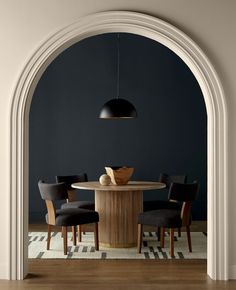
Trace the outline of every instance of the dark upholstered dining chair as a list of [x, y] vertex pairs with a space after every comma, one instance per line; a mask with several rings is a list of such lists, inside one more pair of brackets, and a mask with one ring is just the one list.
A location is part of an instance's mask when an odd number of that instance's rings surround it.
[[83, 182], [87, 182], [88, 180], [87, 174], [85, 173], [81, 173], [83, 174], [76, 175], [56, 176], [56, 182], [58, 183], [63, 182], [65, 183], [67, 187], [68, 195], [67, 203], [62, 204], [61, 208], [80, 208], [92, 210], [95, 210], [95, 203], [92, 201], [81, 201], [77, 199], [76, 194], [76, 189], [71, 187], [71, 184], [74, 183]]
[[72, 227], [73, 240], [73, 244], [76, 245], [76, 226], [84, 224], [93, 223], [95, 224], [94, 234], [95, 236], [95, 246], [96, 250], [99, 250], [98, 232], [98, 228], [99, 216], [97, 212], [84, 209], [69, 208], [59, 209], [55, 209], [54, 202], [60, 200], [64, 200], [68, 198], [67, 187], [65, 183], [50, 184], [40, 180], [38, 183], [39, 190], [42, 198], [45, 201], [47, 209], [47, 213], [45, 217], [48, 225], [48, 229], [47, 250], [51, 249], [50, 248], [51, 230], [52, 226], [58, 226], [62, 227], [63, 238], [64, 242], [64, 254], [67, 255], [67, 228], [68, 226]]
[[[181, 208], [181, 204], [172, 200], [168, 199], [169, 200], [158, 200], [144, 201], [143, 204], [143, 211], [148, 211], [162, 209], [179, 209]], [[165, 173], [161, 173], [159, 176], [159, 180], [158, 181], [166, 184], [166, 188], [165, 189], [169, 190], [170, 187], [172, 182], [179, 183], [186, 183], [187, 181], [187, 175], [169, 175]]]
[[141, 253], [142, 238], [143, 232], [143, 225], [149, 225], [159, 227], [161, 228], [161, 247], [165, 247], [164, 246], [165, 227], [170, 229], [170, 253], [171, 257], [174, 257], [174, 229], [183, 227], [181, 226], [186, 226], [187, 237], [188, 241], [189, 251], [192, 252], [191, 237], [190, 233], [191, 213], [191, 207], [192, 203], [196, 198], [199, 188], [199, 184], [196, 182], [188, 184], [174, 183], [171, 184], [169, 192], [169, 199], [178, 201], [183, 203], [181, 210], [167, 209], [162, 209], [144, 212], [139, 214], [138, 219], [138, 252]]
[[[76, 189], [71, 187], [71, 184], [74, 183], [83, 182], [87, 182], [88, 178], [86, 173], [80, 173], [82, 174], [74, 175], [64, 175], [56, 176], [56, 182], [63, 182], [65, 183], [67, 187], [68, 197], [67, 202], [61, 205], [61, 208], [79, 208], [91, 210], [95, 211], [95, 203], [92, 201], [81, 201], [77, 199], [76, 193]], [[81, 242], [82, 238], [82, 227], [78, 225], [78, 241]]]
[[[143, 204], [143, 212], [148, 211], [162, 209], [172, 209], [177, 210], [181, 209], [182, 203], [177, 202], [173, 200], [167, 199], [169, 200], [158, 200], [144, 201]], [[178, 183], [186, 183], [187, 181], [187, 175], [169, 175], [165, 173], [161, 173], [159, 176], [159, 180], [158, 181], [166, 184], [166, 188], [165, 189], [169, 190], [171, 185], [171, 183], [175, 182]], [[160, 240], [160, 228], [157, 229], [158, 235], [158, 240]], [[178, 229], [178, 236], [181, 237], [181, 229]]]

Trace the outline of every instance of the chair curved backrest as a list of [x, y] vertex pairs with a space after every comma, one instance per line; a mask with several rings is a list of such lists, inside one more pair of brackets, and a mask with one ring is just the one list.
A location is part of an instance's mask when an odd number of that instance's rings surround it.
[[55, 201], [56, 200], [64, 200], [68, 198], [67, 188], [65, 183], [64, 182], [52, 184], [47, 183], [43, 182], [45, 181], [39, 180], [38, 185], [39, 189], [42, 199], [47, 200]]
[[77, 201], [76, 193], [76, 189], [71, 187], [72, 182], [73, 183], [82, 182], [86, 182], [88, 181], [88, 177], [86, 173], [80, 173], [82, 174], [74, 175], [56, 176], [56, 181], [59, 182], [63, 182], [66, 184], [68, 195], [68, 201], [70, 202]]
[[82, 174], [74, 175], [58, 176], [56, 176], [56, 182], [61, 183], [59, 182], [64, 182], [66, 184], [67, 188], [67, 190], [73, 190], [75, 189], [71, 187], [72, 182], [73, 183], [80, 182], [87, 182], [88, 180], [87, 174], [85, 173], [80, 173]]
[[196, 181], [192, 183], [184, 183], [186, 184], [181, 183], [177, 183], [173, 182], [170, 187], [169, 191], [169, 195], [168, 198], [171, 199], [181, 202], [191, 202], [195, 200], [196, 199], [199, 188], [199, 185], [197, 181]]
[[186, 183], [187, 181], [187, 175], [170, 175], [165, 173], [161, 173], [159, 176], [159, 182], [165, 183], [166, 185], [166, 189], [169, 189], [171, 185], [171, 183], [175, 182], [176, 183]]

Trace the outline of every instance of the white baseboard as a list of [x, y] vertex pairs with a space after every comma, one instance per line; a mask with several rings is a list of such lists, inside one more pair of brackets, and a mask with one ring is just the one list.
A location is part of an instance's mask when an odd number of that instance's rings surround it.
[[229, 268], [229, 279], [236, 279], [236, 265], [231, 265]]
[[7, 280], [11, 279], [10, 278], [9, 273], [9, 268], [6, 264], [0, 263], [0, 279]]

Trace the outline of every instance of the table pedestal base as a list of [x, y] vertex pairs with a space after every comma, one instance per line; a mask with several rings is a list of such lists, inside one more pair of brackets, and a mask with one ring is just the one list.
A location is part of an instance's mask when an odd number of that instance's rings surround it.
[[96, 210], [99, 214], [99, 241], [101, 246], [118, 248], [133, 247], [137, 245], [137, 224], [138, 214], [143, 211], [143, 195], [142, 191], [103, 191], [95, 190], [95, 199]]

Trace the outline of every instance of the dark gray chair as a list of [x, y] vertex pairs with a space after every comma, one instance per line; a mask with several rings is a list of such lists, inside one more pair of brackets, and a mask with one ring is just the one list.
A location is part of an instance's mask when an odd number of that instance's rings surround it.
[[61, 208], [81, 208], [91, 210], [95, 210], [95, 203], [92, 201], [79, 201], [77, 198], [76, 193], [76, 189], [71, 187], [71, 184], [74, 183], [83, 182], [87, 182], [88, 180], [87, 174], [85, 173], [84, 173], [77, 175], [57, 176], [56, 177], [56, 182], [58, 183], [63, 182], [65, 183], [67, 187], [68, 195], [67, 203], [62, 204]]
[[[62, 210], [63, 209], [68, 208], [79, 208], [91, 210], [95, 211], [95, 203], [92, 201], [81, 201], [77, 199], [76, 193], [76, 189], [71, 187], [71, 184], [81, 182], [87, 182], [88, 178], [86, 173], [82, 173], [77, 175], [72, 175], [56, 176], [56, 182], [63, 182], [65, 183], [67, 187], [68, 197], [67, 202], [61, 205]], [[78, 241], [81, 242], [82, 238], [82, 230], [81, 226], [78, 226]]]
[[[170, 209], [177, 210], [181, 209], [182, 203], [180, 203], [174, 200], [158, 200], [144, 201], [143, 204], [143, 211], [149, 211], [161, 209]], [[158, 181], [166, 184], [166, 188], [165, 189], [169, 190], [171, 185], [171, 183], [175, 182], [178, 183], [186, 183], [187, 181], [187, 175], [169, 175], [165, 173], [161, 173], [159, 176], [159, 180]], [[158, 240], [160, 240], [160, 228], [157, 229], [158, 235]], [[178, 236], [181, 237], [181, 229], [178, 229]]]
[[192, 252], [191, 237], [190, 233], [191, 213], [191, 207], [192, 203], [196, 198], [199, 188], [198, 182], [193, 182], [195, 183], [188, 184], [172, 183], [170, 187], [169, 194], [169, 199], [178, 201], [182, 203], [182, 208], [177, 210], [173, 209], [162, 209], [144, 212], [139, 214], [138, 219], [138, 252], [141, 253], [142, 238], [143, 232], [143, 225], [149, 225], [159, 227], [161, 228], [161, 247], [164, 247], [165, 228], [170, 228], [170, 253], [171, 257], [174, 257], [174, 229], [183, 227], [181, 226], [186, 226], [187, 235], [188, 241], [189, 251]]
[[[143, 212], [148, 211], [162, 209], [177, 209], [177, 210], [181, 208], [182, 204], [177, 202], [173, 200], [153, 200], [149, 201], [144, 201], [143, 204]], [[172, 182], [179, 183], [186, 183], [187, 181], [187, 175], [169, 175], [165, 173], [161, 173], [158, 181], [166, 184], [166, 188], [168, 191], [170, 187]]]
[[64, 243], [64, 254], [67, 255], [67, 227], [70, 226], [72, 227], [73, 239], [73, 244], [76, 245], [76, 226], [90, 223], [94, 223], [95, 225], [94, 233], [95, 237], [95, 246], [96, 250], [99, 250], [98, 229], [99, 216], [97, 212], [84, 209], [69, 208], [59, 209], [55, 209], [54, 202], [60, 200], [64, 200], [68, 198], [67, 187], [65, 183], [49, 184], [44, 182], [40, 180], [38, 183], [39, 190], [42, 198], [45, 201], [48, 213], [46, 215], [46, 221], [48, 225], [48, 229], [47, 250], [51, 249], [50, 248], [51, 230], [52, 226], [58, 226], [62, 227], [62, 231]]

